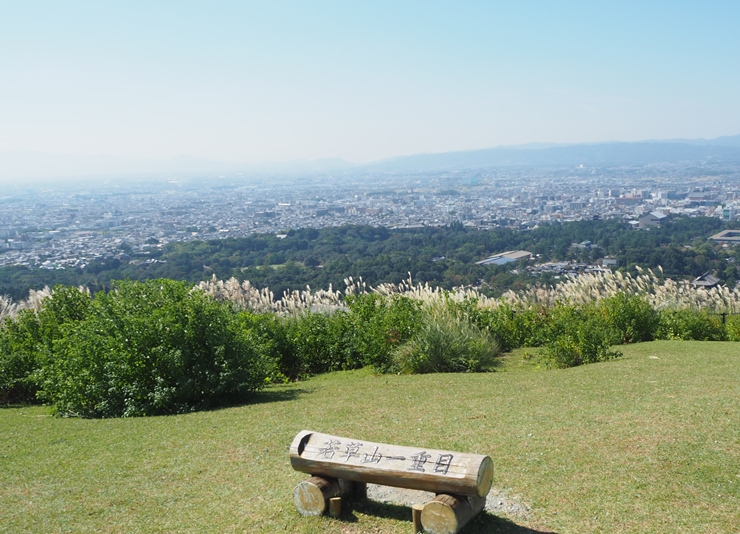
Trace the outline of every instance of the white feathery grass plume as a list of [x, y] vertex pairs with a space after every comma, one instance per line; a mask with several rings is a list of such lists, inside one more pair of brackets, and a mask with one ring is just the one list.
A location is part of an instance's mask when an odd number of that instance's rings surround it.
[[[30, 290], [27, 298], [17, 303], [13, 302], [11, 298], [7, 296], [0, 296], [0, 323], [7, 318], [15, 318], [20, 311], [25, 310], [31, 310], [37, 314], [43, 307], [45, 300], [53, 294], [53, 290], [46, 286], [42, 289], [38, 290]], [[86, 292], [89, 296], [89, 289], [83, 286], [79, 286], [80, 292]]]
[[[202, 282], [197, 286], [215, 298], [231, 302], [236, 309], [245, 309], [257, 312], [273, 312], [283, 315], [294, 315], [309, 311], [328, 313], [344, 308], [343, 298], [370, 292], [386, 297], [400, 295], [420, 302], [425, 306], [433, 307], [439, 303], [473, 301], [481, 308], [494, 308], [503, 304], [522, 309], [534, 306], [553, 307], [559, 302], [582, 306], [621, 293], [644, 296], [655, 309], [701, 309], [721, 313], [740, 313], [740, 289], [717, 287], [709, 289], [694, 286], [687, 280], [663, 279], [650, 269], [638, 269], [638, 274], [633, 276], [619, 272], [591, 273], [566, 279], [554, 286], [535, 285], [520, 291], [507, 291], [499, 299], [487, 297], [474, 288], [462, 287], [446, 290], [423, 283], [414, 283], [411, 277], [397, 284], [382, 283], [370, 289], [361, 278], [356, 280], [351, 276], [344, 280], [346, 288], [343, 293], [334, 289], [313, 291], [308, 285], [305, 290], [286, 292], [280, 300], [274, 301], [273, 294], [267, 289], [257, 290], [247, 281], [240, 284], [234, 277], [225, 283], [214, 278], [207, 282]], [[658, 267], [658, 272], [662, 275], [663, 269]]]
[[7, 318], [14, 318], [18, 311], [18, 304], [14, 303], [10, 297], [6, 295], [0, 295], [0, 323]]

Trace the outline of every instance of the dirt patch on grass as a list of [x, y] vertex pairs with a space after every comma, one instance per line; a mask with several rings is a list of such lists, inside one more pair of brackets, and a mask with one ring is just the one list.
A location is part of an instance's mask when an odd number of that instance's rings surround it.
[[[423, 504], [434, 499], [435, 493], [372, 484], [368, 484], [367, 489], [368, 498], [380, 502], [408, 506], [415, 504]], [[485, 510], [495, 515], [504, 515], [511, 518], [524, 519], [529, 519], [531, 509], [528, 505], [513, 497], [505, 491], [492, 488], [487, 497]]]

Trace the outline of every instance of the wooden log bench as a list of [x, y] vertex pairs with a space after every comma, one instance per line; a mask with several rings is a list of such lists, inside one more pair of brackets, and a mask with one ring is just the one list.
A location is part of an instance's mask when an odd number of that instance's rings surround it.
[[301, 515], [319, 515], [328, 512], [337, 517], [341, 514], [341, 498], [354, 494], [361, 497], [366, 495], [366, 484], [369, 483], [434, 492], [437, 496], [422, 507], [414, 507], [413, 513], [414, 531], [432, 534], [455, 534], [483, 509], [493, 481], [493, 462], [489, 456], [430, 449], [405, 447], [359, 440], [305, 430], [296, 435], [290, 447], [290, 458], [293, 469], [312, 476], [296, 486], [293, 496], [296, 507]]

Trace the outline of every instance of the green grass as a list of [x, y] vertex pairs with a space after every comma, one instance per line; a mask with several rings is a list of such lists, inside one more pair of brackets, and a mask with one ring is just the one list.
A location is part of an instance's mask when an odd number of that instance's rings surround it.
[[522, 371], [536, 371], [541, 370], [544, 366], [540, 353], [544, 349], [540, 348], [534, 348], [525, 347], [521, 348], [517, 348], [507, 353], [500, 355], [498, 364], [495, 371], [501, 372]]
[[7, 407], [0, 410], [0, 532], [172, 532], [409, 533], [410, 510], [394, 506], [356, 504], [342, 520], [299, 517], [292, 504], [292, 488], [306, 476], [291, 469], [287, 449], [294, 435], [304, 428], [367, 440], [489, 454], [496, 467], [494, 486], [532, 507], [529, 518], [480, 517], [466, 532], [504, 532], [520, 534], [535, 531], [590, 533], [738, 532], [740, 513], [740, 343], [685, 342], [675, 341], [622, 346], [623, 359], [565, 370], [531, 372], [529, 362], [516, 353], [506, 367], [510, 372], [470, 375], [376, 376], [367, 371], [333, 373], [297, 384], [272, 388], [244, 406], [179, 416], [107, 420], [57, 419], [40, 407]]

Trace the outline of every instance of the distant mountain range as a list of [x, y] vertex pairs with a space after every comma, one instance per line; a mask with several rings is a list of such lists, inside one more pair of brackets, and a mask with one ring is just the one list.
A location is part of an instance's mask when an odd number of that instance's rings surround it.
[[338, 158], [330, 159], [249, 165], [219, 162], [185, 156], [166, 160], [142, 160], [110, 156], [61, 155], [27, 151], [0, 151], [0, 181], [15, 182], [26, 179], [82, 178], [96, 176], [121, 176], [139, 174], [206, 174], [243, 172], [247, 174], [282, 174], [286, 175], [349, 172], [395, 171], [404, 172], [511, 166], [524, 167], [562, 167], [583, 165], [589, 167], [633, 166], [664, 163], [671, 164], [699, 164], [703, 163], [740, 164], [740, 135], [707, 139], [683, 139], [571, 144], [556, 144], [538, 143], [465, 151], [401, 156], [362, 165], [354, 165]]
[[630, 166], [664, 163], [683, 163], [692, 164], [706, 162], [740, 164], [740, 135], [707, 140], [703, 139], [686, 140], [682, 139], [659, 141], [591, 143], [587, 144], [538, 144], [502, 147], [468, 151], [415, 155], [393, 158], [367, 165], [366, 169], [389, 170], [433, 170], [511, 166], [595, 166], [599, 167]]

